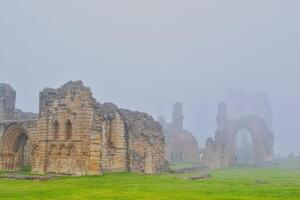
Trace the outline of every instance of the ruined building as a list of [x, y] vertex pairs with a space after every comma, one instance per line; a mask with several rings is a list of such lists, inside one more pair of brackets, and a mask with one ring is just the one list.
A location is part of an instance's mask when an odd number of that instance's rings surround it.
[[166, 123], [162, 116], [159, 121], [163, 127], [163, 131], [166, 138], [166, 158], [169, 162], [173, 163], [178, 162], [200, 162], [200, 151], [198, 147], [198, 143], [193, 134], [183, 128], [183, 121], [184, 117], [182, 111], [182, 103], [175, 103], [174, 105], [172, 117], [172, 123]]
[[203, 157], [202, 161], [204, 166], [215, 169], [218, 168], [223, 168], [237, 164], [237, 153], [236, 155], [237, 147], [236, 142], [239, 131], [244, 130], [248, 131], [250, 135], [253, 146], [252, 150], [252, 154], [253, 164], [258, 165], [263, 165], [269, 163], [273, 160], [273, 143], [274, 137], [269, 127], [267, 122], [262, 118], [256, 115], [243, 115], [239, 117], [233, 119], [229, 119], [227, 112], [226, 102], [225, 104], [224, 102], [219, 104], [218, 108], [217, 123], [217, 130], [215, 133], [214, 139], [210, 138], [207, 139]]
[[164, 158], [164, 148], [165, 150], [164, 138], [160, 124], [154, 121], [152, 117], [145, 113], [131, 111], [118, 108], [116, 105], [109, 103], [99, 104], [93, 97], [90, 89], [84, 85], [81, 81], [69, 82], [57, 89], [47, 88], [40, 92], [39, 114], [25, 113], [15, 108], [16, 92], [8, 85], [4, 84], [0, 84], [0, 170], [19, 170], [26, 165], [30, 165], [34, 173], [52, 173], [76, 175], [102, 174], [103, 172], [126, 171], [151, 173], [155, 173], [164, 171], [166, 167], [166, 162]]
[[247, 92], [242, 90], [230, 90], [225, 94], [226, 98], [227, 110], [229, 119], [235, 119], [243, 117], [249, 115], [253, 115], [257, 116], [261, 118], [267, 123], [268, 127], [272, 130], [272, 123], [273, 119], [272, 114], [273, 116], [272, 111], [270, 103], [268, 96], [266, 92], [262, 91]]

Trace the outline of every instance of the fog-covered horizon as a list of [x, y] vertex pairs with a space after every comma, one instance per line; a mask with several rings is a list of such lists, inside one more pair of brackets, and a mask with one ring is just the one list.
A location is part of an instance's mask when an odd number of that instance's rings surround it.
[[185, 119], [184, 127], [193, 132], [202, 147], [207, 137], [214, 135], [217, 103], [224, 100], [226, 90], [231, 89], [241, 89], [247, 92], [256, 91], [264, 91], [268, 93], [273, 112], [273, 131], [275, 135], [275, 152], [285, 154], [300, 153], [300, 92], [300, 67], [300, 46], [299, 1], [264, 0], [240, 1], [236, 0], [222, 1], [207, 0], [165, 1], [142, 1], [134, 0], [118, 1], [50, 0], [40, 1], [0, 0], [0, 81], [12, 85], [17, 92], [17, 107], [25, 111], [38, 112], [39, 91], [46, 87], [57, 88], [69, 80], [83, 80], [84, 84], [90, 87], [96, 99], [100, 102], [112, 102], [123, 108], [148, 112], [156, 119], [162, 114], [169, 122], [174, 101], [183, 102]]

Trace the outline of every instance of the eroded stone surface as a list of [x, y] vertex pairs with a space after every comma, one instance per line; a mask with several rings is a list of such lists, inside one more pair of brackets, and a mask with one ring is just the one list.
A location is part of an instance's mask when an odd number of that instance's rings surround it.
[[0, 113], [0, 169], [7, 170], [19, 170], [26, 163], [30, 163], [33, 172], [40, 173], [70, 174], [75, 175], [98, 174], [105, 172], [124, 171], [128, 171], [152, 173], [163, 172], [166, 168], [167, 163], [164, 158], [164, 151], [165, 145], [161, 127], [158, 122], [154, 121], [152, 117], [145, 113], [129, 111], [130, 110], [119, 109], [116, 105], [109, 103], [100, 104], [93, 97], [89, 87], [84, 86], [80, 80], [76, 82], [69, 82], [57, 89], [47, 88], [40, 92], [40, 99], [39, 112], [38, 116], [30, 113], [24, 113], [14, 108], [15, 96], [15, 91], [9, 86], [5, 84], [0, 85], [1, 108]]
[[160, 117], [159, 121], [163, 127], [163, 131], [166, 137], [166, 158], [169, 162], [173, 163], [178, 162], [200, 162], [200, 152], [197, 141], [193, 134], [188, 131], [183, 129], [183, 121], [184, 117], [182, 111], [182, 103], [175, 103], [174, 105], [172, 117], [172, 123], [166, 124], [164, 118]]
[[262, 165], [266, 163], [272, 162], [273, 158], [273, 145], [274, 137], [269, 128], [267, 124], [263, 119], [259, 117], [254, 115], [241, 117], [233, 120], [229, 120], [227, 114], [226, 107], [226, 103], [220, 103], [218, 108], [217, 123], [218, 128], [215, 133], [215, 137], [207, 139], [203, 157], [202, 161], [204, 166], [215, 169], [218, 168], [224, 168], [236, 164], [235, 151], [235, 144], [236, 136], [241, 129], [245, 129], [249, 131], [251, 135], [253, 143], [253, 155], [254, 163], [258, 165]]

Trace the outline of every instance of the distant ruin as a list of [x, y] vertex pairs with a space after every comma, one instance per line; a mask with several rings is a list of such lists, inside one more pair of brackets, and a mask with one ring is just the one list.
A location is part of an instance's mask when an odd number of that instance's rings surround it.
[[164, 157], [165, 145], [164, 138], [161, 125], [146, 113], [139, 112], [135, 112], [118, 108], [116, 105], [109, 103], [99, 104], [93, 97], [90, 88], [84, 86], [81, 81], [69, 82], [57, 89], [47, 88], [40, 92], [39, 114], [25, 113], [20, 110], [15, 109], [16, 92], [8, 84], [0, 84], [0, 170], [19, 170], [26, 165], [31, 166], [32, 172], [39, 173], [45, 173], [79, 175], [96, 175], [104, 172], [125, 171], [152, 173], [156, 173], [165, 171], [167, 164]]
[[166, 158], [169, 162], [173, 163], [180, 162], [200, 162], [200, 152], [197, 141], [193, 134], [183, 128], [183, 121], [184, 117], [182, 111], [182, 103], [175, 103], [173, 108], [172, 119], [172, 123], [166, 123], [163, 117], [160, 118], [159, 121], [163, 127], [163, 131], [166, 138]]
[[226, 99], [227, 108], [227, 112], [229, 119], [235, 119], [251, 115], [254, 115], [259, 117], [263, 119], [271, 130], [272, 130], [273, 122], [273, 116], [272, 109], [270, 103], [270, 101], [266, 92], [262, 91], [247, 92], [243, 90], [231, 89], [232, 90], [228, 90], [225, 97]]
[[245, 130], [249, 131], [253, 145], [252, 152], [253, 150], [253, 164], [258, 165], [263, 165], [272, 162], [273, 158], [273, 145], [274, 137], [270, 130], [266, 121], [262, 118], [257, 115], [241, 115], [240, 117], [233, 119], [229, 119], [227, 112], [227, 108], [226, 103], [223, 102], [218, 105], [217, 126], [217, 130], [215, 133], [214, 139], [209, 137], [206, 142], [204, 153], [202, 160], [204, 166], [214, 169], [223, 168], [231, 166], [237, 164], [237, 156], [236, 152], [237, 144], [237, 135], [240, 130]]

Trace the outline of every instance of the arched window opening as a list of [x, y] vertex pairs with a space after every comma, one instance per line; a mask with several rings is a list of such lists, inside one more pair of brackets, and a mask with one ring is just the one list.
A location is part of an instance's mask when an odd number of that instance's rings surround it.
[[251, 134], [248, 130], [244, 129], [241, 129], [238, 133], [236, 137], [235, 144], [235, 158], [236, 164], [243, 164], [241, 165], [249, 164], [253, 164], [253, 143]]
[[30, 171], [31, 165], [31, 157], [30, 153], [31, 149], [31, 144], [28, 136], [25, 130], [22, 126], [18, 124], [13, 123], [8, 126], [3, 135], [1, 139], [2, 146], [6, 148], [1, 148], [1, 154], [5, 153], [5, 162], [3, 166], [2, 164], [2, 169], [5, 170], [11, 170], [15, 171], [22, 170]]
[[57, 120], [55, 120], [55, 122], [53, 124], [53, 137], [55, 140], [59, 139], [59, 124]]
[[75, 152], [75, 147], [73, 146], [69, 147], [68, 150], [67, 155], [70, 156], [75, 156], [76, 150]]
[[57, 155], [57, 147], [54, 145], [52, 145], [50, 149], [50, 155], [54, 155], [53, 156]]
[[65, 156], [66, 154], [66, 146], [65, 145], [61, 145], [59, 149], [58, 155], [61, 156]]
[[66, 123], [65, 127], [65, 131], [66, 139], [69, 140], [72, 138], [72, 124], [69, 119]]

